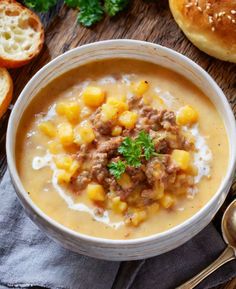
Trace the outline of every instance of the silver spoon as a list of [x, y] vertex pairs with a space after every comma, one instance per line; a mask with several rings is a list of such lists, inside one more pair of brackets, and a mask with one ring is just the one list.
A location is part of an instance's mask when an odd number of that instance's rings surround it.
[[199, 283], [216, 270], [223, 265], [228, 262], [234, 259], [236, 259], [236, 200], [234, 200], [227, 208], [223, 216], [222, 221], [221, 227], [223, 235], [224, 240], [228, 245], [227, 247], [219, 257], [214, 262], [201, 272], [197, 275], [180, 286], [175, 289], [191, 289], [198, 285]]

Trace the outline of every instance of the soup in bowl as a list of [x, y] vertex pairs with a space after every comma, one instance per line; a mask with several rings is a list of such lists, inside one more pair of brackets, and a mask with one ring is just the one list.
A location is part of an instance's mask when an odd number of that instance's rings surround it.
[[[235, 125], [232, 113], [222, 93], [210, 77], [197, 66], [185, 58], [167, 49], [151, 44], [132, 41], [109, 41], [97, 44], [99, 57], [89, 58], [68, 68], [65, 64], [66, 59], [86, 55], [82, 48], [78, 48], [46, 66], [38, 75], [44, 79], [38, 87], [33, 87], [32, 83], [37, 86], [36, 76], [26, 88], [14, 110], [24, 102], [23, 94], [30, 95], [21, 113], [20, 120], [15, 131], [14, 152], [16, 176], [12, 174], [14, 184], [29, 213], [43, 229], [70, 249], [100, 258], [113, 259], [134, 259], [156, 255], [180, 245], [207, 225], [223, 201], [229, 188], [235, 157], [231, 148]], [[116, 47], [117, 55], [112, 55], [111, 46], [119, 43], [125, 47]], [[53, 63], [55, 72], [60, 62], [64, 70], [52, 75]], [[86, 47], [91, 54], [95, 44]], [[103, 49], [107, 49], [108, 55], [104, 55]], [[19, 177], [22, 188], [18, 188]], [[165, 61], [165, 52], [169, 58]], [[226, 109], [227, 115], [221, 114]], [[13, 133], [8, 129], [8, 136]], [[24, 187], [24, 194], [20, 192]]]

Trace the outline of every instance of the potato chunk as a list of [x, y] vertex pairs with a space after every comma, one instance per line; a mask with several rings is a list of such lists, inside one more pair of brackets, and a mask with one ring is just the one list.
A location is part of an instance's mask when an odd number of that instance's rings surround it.
[[70, 182], [71, 178], [71, 174], [65, 171], [66, 170], [61, 170], [59, 171], [58, 171], [57, 175], [57, 179], [59, 184], [68, 184]]
[[127, 203], [122, 201], [121, 201], [119, 196], [115, 197], [112, 200], [111, 209], [116, 213], [124, 213], [122, 212], [126, 211], [127, 207]]
[[50, 141], [48, 144], [48, 148], [50, 153], [53, 154], [57, 154], [61, 152], [62, 151], [62, 147], [61, 144], [56, 141]]
[[76, 102], [71, 102], [69, 103], [68, 104], [66, 110], [65, 115], [69, 121], [73, 123], [77, 123], [79, 121], [80, 117], [80, 105]]
[[87, 86], [82, 93], [82, 97], [84, 102], [87, 106], [96, 107], [100, 106], [104, 101], [105, 99], [105, 93], [100, 87], [92, 86]]
[[198, 114], [196, 110], [190, 106], [189, 105], [185, 105], [187, 106], [182, 107], [179, 111], [177, 115], [176, 120], [178, 125], [191, 125], [197, 122], [198, 120]]
[[79, 126], [75, 128], [74, 133], [75, 138], [74, 142], [79, 145], [85, 144], [89, 144], [90, 143], [95, 139], [95, 135], [92, 127], [88, 124], [84, 125], [79, 125]]
[[88, 185], [86, 189], [86, 193], [87, 193], [89, 199], [93, 201], [104, 201], [105, 199], [105, 192], [103, 187], [99, 184], [94, 184], [96, 183], [92, 184], [92, 183]]
[[176, 201], [175, 197], [174, 197], [171, 195], [167, 193], [159, 200], [161, 201], [159, 201], [163, 208], [167, 209], [172, 207], [175, 203]]
[[107, 103], [106, 103], [102, 105], [101, 114], [101, 120], [105, 122], [113, 120], [116, 120], [118, 116], [118, 109], [114, 106], [111, 105]]
[[149, 85], [147, 81], [143, 80], [142, 80], [138, 82], [133, 85], [133, 91], [137, 96], [141, 96], [149, 89]]
[[49, 121], [44, 121], [40, 123], [39, 123], [38, 127], [40, 130], [42, 132], [47, 136], [51, 138], [55, 137], [56, 135], [56, 129], [53, 124]]
[[174, 149], [171, 155], [171, 157], [172, 161], [179, 167], [183, 170], [187, 170], [190, 164], [190, 153], [186, 151], [182, 150]]
[[74, 139], [73, 133], [73, 129], [71, 125], [72, 124], [66, 123], [62, 123], [58, 125], [58, 136], [60, 140], [61, 144], [65, 145], [69, 145], [73, 143]]
[[71, 156], [67, 155], [57, 155], [54, 157], [54, 161], [58, 169], [63, 169], [67, 171], [69, 171], [70, 167], [71, 167], [72, 163], [73, 160]]
[[108, 98], [107, 103], [108, 104], [116, 108], [119, 114], [120, 113], [121, 113], [127, 110], [128, 110], [128, 104], [125, 102], [120, 100], [113, 97], [109, 97], [111, 98]]
[[122, 132], [122, 127], [120, 126], [115, 126], [112, 130], [112, 134], [111, 132], [112, 136], [119, 136]]
[[131, 223], [133, 226], [137, 226], [142, 222], [147, 219], [147, 212], [143, 210], [139, 210], [139, 211], [134, 212], [132, 217], [131, 218]]
[[134, 128], [135, 125], [137, 121], [138, 117], [137, 113], [130, 111], [126, 111], [122, 113], [119, 117], [119, 124], [123, 126], [128, 129], [130, 129]]
[[80, 115], [80, 106], [78, 102], [72, 101], [68, 101], [70, 102], [61, 102], [57, 104], [56, 109], [57, 113], [60, 115], [64, 115], [70, 122], [75, 123], [79, 121]]
[[130, 188], [132, 186], [132, 182], [130, 177], [127, 173], [123, 173], [119, 179], [118, 178], [117, 182], [122, 188], [123, 189], [125, 190]]

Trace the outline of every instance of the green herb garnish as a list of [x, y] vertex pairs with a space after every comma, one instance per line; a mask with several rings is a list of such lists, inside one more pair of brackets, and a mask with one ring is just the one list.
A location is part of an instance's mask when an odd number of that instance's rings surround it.
[[121, 161], [116, 161], [118, 162], [113, 162], [109, 164], [108, 163], [109, 172], [117, 179], [119, 179], [123, 173], [124, 173], [126, 168], [126, 164], [125, 163]]
[[119, 12], [121, 11], [128, 5], [129, 1], [130, 0], [105, 0], [104, 3], [104, 8], [108, 15], [110, 16], [114, 16]]
[[24, 4], [30, 8], [36, 11], [41, 12], [45, 12], [49, 10], [51, 8], [56, 5], [57, 1], [58, 0], [24, 0]]
[[81, 1], [79, 0], [64, 0], [68, 7], [72, 8], [76, 8], [79, 7]]
[[141, 158], [142, 150], [140, 145], [137, 141], [130, 138], [131, 137], [126, 137], [118, 149], [118, 152], [123, 155], [128, 165], [136, 167], [139, 167], [141, 164]]
[[142, 158], [143, 156], [147, 160], [154, 156], [158, 156], [159, 154], [155, 152], [155, 148], [154, 143], [152, 139], [149, 134], [144, 131], [141, 131], [138, 136], [137, 138], [133, 139], [129, 137], [126, 137], [119, 147], [118, 152], [124, 157], [125, 161], [125, 162], [120, 161], [116, 162], [113, 162], [108, 165], [109, 171], [112, 175], [114, 175], [116, 179], [119, 179], [123, 173], [124, 173], [127, 165], [132, 166], [136, 168], [141, 166], [142, 162]]
[[143, 132], [140, 132], [136, 141], [142, 148], [144, 152], [145, 159], [148, 160], [153, 156], [157, 155], [156, 151], [155, 153], [155, 148], [154, 143], [152, 139], [149, 134], [145, 133], [147, 132], [141, 131]]
[[[65, 4], [69, 7], [79, 9], [78, 17], [77, 18], [78, 22], [84, 26], [89, 27], [96, 23], [102, 19], [105, 11], [111, 17], [115, 15], [126, 7], [130, 0], [103, 0], [105, 1], [97, 0], [64, 0]], [[46, 12], [56, 5], [59, 0], [24, 0], [24, 4], [30, 8], [38, 12]]]
[[99, 0], [78, 0], [79, 12], [77, 19], [79, 23], [86, 27], [89, 27], [101, 20], [103, 16], [104, 12]]

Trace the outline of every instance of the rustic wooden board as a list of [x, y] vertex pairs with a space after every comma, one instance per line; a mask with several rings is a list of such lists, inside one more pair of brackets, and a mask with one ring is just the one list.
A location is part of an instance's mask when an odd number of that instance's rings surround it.
[[[220, 61], [210, 57], [200, 51], [189, 42], [174, 22], [169, 9], [167, 0], [149, 1], [136, 0], [131, 2], [130, 9], [121, 13], [113, 19], [105, 18], [102, 22], [90, 29], [83, 28], [76, 23], [76, 12], [62, 5], [62, 1], [49, 13], [41, 16], [46, 30], [46, 38], [45, 45], [40, 55], [28, 65], [22, 68], [10, 71], [14, 81], [14, 102], [25, 85], [34, 74], [46, 63], [57, 56], [70, 49], [86, 43], [89, 43], [100, 40], [122, 38], [137, 39], [157, 43], [171, 48], [189, 57], [205, 69], [216, 81], [223, 90], [227, 97], [236, 115], [236, 65]], [[0, 122], [0, 181], [6, 169], [5, 140], [5, 134], [10, 111], [8, 111], [5, 116]], [[218, 289], [236, 289], [236, 278], [230, 282], [224, 285], [216, 287]]]

